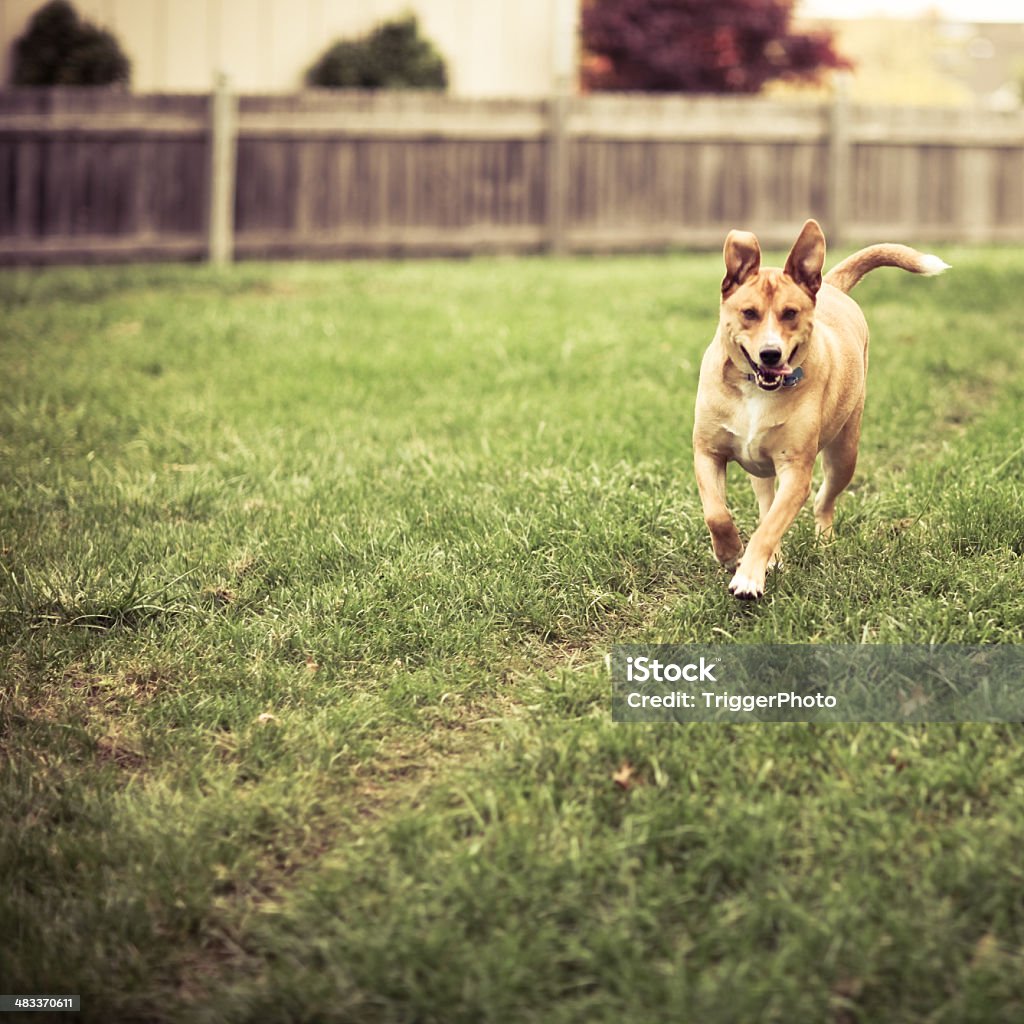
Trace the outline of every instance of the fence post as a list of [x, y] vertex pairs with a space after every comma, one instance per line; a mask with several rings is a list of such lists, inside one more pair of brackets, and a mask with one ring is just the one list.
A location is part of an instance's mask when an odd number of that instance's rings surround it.
[[237, 128], [237, 99], [231, 92], [227, 75], [218, 73], [210, 104], [210, 157], [209, 172], [208, 261], [215, 265], [226, 265], [232, 261], [234, 244], [234, 216]]
[[847, 72], [839, 72], [834, 77], [833, 94], [829, 114], [828, 139], [828, 184], [827, 199], [829, 223], [829, 241], [833, 246], [845, 236], [849, 211], [852, 149], [849, 128], [850, 112], [849, 92], [850, 77]]

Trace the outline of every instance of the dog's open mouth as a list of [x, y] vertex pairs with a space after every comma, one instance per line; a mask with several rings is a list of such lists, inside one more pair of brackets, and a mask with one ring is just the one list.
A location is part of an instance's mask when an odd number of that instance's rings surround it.
[[756, 382], [761, 389], [771, 391], [782, 386], [784, 378], [793, 372], [787, 363], [778, 367], [767, 367], [757, 364], [754, 368], [754, 374]]
[[768, 367], [754, 361], [743, 348], [744, 353], [753, 371], [752, 378], [762, 390], [773, 391], [781, 387], [785, 378], [793, 374], [793, 370], [788, 362], [772, 367]]

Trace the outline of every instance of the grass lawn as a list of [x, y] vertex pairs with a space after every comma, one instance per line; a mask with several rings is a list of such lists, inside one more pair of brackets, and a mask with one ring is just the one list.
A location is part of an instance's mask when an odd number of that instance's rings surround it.
[[[858, 475], [838, 506], [836, 541], [816, 546], [809, 509], [786, 537], [787, 566], [756, 605], [733, 600], [711, 556], [693, 481], [689, 440], [697, 367], [717, 318], [718, 256], [603, 259], [128, 268], [4, 272], [0, 470], [0, 991], [81, 994], [86, 1021], [523, 1022], [1020, 1022], [1024, 1015], [1024, 734], [1019, 725], [631, 726], [612, 724], [605, 656], [613, 642], [1021, 642], [1024, 637], [1024, 360], [1015, 298], [1024, 287], [1024, 250], [940, 250], [955, 270], [934, 281], [881, 270], [856, 290], [874, 332], [869, 397]], [[747, 534], [755, 521], [753, 494], [734, 467], [730, 499]], [[611, 777], [627, 761], [635, 784], [622, 790]]]

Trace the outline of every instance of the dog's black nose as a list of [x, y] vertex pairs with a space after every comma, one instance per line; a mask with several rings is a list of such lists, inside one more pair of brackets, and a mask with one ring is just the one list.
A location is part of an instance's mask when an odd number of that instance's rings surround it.
[[762, 365], [770, 367], [776, 366], [781, 362], [782, 356], [781, 349], [776, 347], [766, 347], [760, 350], [759, 357]]

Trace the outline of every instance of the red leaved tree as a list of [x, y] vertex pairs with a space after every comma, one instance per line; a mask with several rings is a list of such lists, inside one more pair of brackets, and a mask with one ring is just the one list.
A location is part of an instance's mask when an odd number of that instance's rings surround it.
[[830, 32], [799, 33], [790, 28], [793, 0], [583, 0], [582, 33], [584, 55], [583, 82], [586, 89], [671, 92], [755, 93], [773, 79], [816, 81], [825, 69], [850, 67], [850, 63], [836, 52]]

